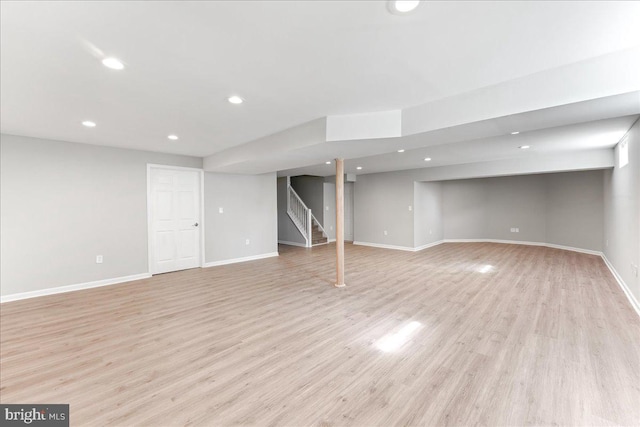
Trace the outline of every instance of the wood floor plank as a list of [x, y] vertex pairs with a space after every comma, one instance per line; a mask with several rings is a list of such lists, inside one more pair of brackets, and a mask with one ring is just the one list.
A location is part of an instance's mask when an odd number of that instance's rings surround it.
[[262, 425], [266, 426], [517, 425], [640, 425], [640, 321], [600, 257], [542, 247], [488, 243], [447, 243], [415, 253], [346, 245], [346, 288], [334, 289], [334, 247], [330, 244], [309, 249], [280, 246], [280, 257], [232, 265], [165, 274], [135, 282], [2, 304], [0, 311], [0, 402], [5, 403], [70, 403], [72, 425]]

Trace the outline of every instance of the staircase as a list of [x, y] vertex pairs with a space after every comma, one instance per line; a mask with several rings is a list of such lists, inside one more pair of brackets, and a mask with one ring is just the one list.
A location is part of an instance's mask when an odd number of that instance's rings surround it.
[[292, 187], [288, 178], [287, 189], [287, 214], [305, 239], [306, 247], [311, 247], [316, 245], [325, 244], [328, 242], [327, 234], [319, 222], [312, 213], [311, 210], [304, 203]]
[[312, 227], [312, 246], [318, 245], [320, 244], [324, 244], [328, 242], [328, 239], [325, 234], [323, 230], [315, 220]]

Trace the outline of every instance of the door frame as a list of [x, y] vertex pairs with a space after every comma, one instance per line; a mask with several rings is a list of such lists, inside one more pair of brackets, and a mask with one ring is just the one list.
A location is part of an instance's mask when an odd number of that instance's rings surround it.
[[148, 268], [149, 274], [153, 275], [152, 268], [153, 263], [152, 232], [151, 209], [152, 204], [151, 183], [151, 173], [152, 169], [160, 169], [182, 171], [193, 171], [198, 172], [200, 179], [200, 252], [200, 268], [203, 268], [205, 263], [205, 227], [204, 204], [204, 170], [200, 168], [185, 167], [147, 163], [147, 239], [148, 261]]

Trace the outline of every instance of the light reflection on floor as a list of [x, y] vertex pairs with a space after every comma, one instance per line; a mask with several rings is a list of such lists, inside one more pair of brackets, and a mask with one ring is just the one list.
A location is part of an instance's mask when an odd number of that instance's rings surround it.
[[384, 336], [376, 342], [376, 347], [380, 350], [386, 352], [394, 352], [400, 349], [409, 339], [422, 325], [422, 323], [416, 321], [412, 321], [396, 332]]
[[487, 264], [488, 265], [484, 265], [477, 270], [479, 272], [485, 274], [483, 273], [488, 273], [494, 271], [495, 269], [495, 267], [491, 265]]

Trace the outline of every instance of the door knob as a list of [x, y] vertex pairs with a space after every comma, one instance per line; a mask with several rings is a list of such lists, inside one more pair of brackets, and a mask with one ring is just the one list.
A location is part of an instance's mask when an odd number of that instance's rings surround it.
[[194, 227], [198, 227], [199, 224], [196, 222], [197, 223], [193, 224]]

